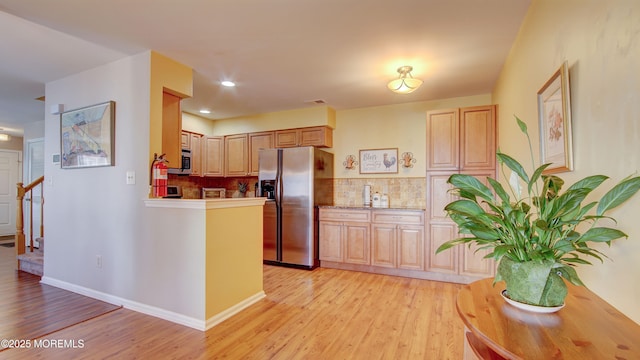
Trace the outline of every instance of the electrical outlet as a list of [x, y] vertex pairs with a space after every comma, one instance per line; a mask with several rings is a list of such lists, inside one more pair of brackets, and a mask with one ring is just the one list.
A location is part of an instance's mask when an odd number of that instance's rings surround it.
[[100, 255], [96, 255], [96, 267], [98, 268], [102, 268], [102, 256]]

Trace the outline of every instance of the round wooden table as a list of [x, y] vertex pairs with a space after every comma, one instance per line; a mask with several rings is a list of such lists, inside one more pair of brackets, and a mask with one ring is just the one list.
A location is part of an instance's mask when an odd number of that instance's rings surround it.
[[498, 359], [640, 359], [640, 326], [589, 290], [583, 287], [568, 285], [569, 289], [564, 308], [553, 314], [539, 314], [519, 309], [505, 302], [500, 294], [504, 287], [503, 281], [492, 287], [493, 279], [488, 278], [467, 285], [458, 294], [456, 306], [457, 310], [465, 325], [465, 358]]

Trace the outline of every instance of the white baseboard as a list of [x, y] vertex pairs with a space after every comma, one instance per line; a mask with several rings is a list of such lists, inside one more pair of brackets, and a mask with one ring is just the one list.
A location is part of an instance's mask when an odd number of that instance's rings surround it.
[[217, 325], [227, 319], [240, 312], [251, 305], [263, 299], [266, 295], [264, 291], [260, 291], [235, 305], [215, 315], [207, 320], [205, 325], [206, 325], [204, 330], [207, 330]]
[[133, 301], [116, 296], [91, 289], [48, 277], [44, 275], [41, 279], [41, 283], [56, 287], [115, 305], [120, 306], [138, 312], [202, 331], [207, 330], [238, 313], [249, 306], [257, 302], [266, 296], [263, 290], [251, 296], [231, 307], [215, 315], [206, 321], [187, 316], [160, 308]]

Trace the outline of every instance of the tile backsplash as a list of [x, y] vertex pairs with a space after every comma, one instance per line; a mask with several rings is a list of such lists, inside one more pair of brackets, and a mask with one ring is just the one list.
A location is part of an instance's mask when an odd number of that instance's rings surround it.
[[390, 207], [426, 208], [426, 178], [341, 178], [339, 179], [334, 179], [334, 205], [339, 206], [363, 206], [363, 190], [365, 185], [371, 185], [371, 194], [378, 192], [389, 196]]
[[[358, 207], [363, 205], [363, 190], [365, 185], [371, 185], [371, 194], [376, 192], [389, 195], [389, 207], [426, 208], [426, 178], [338, 178], [333, 180], [333, 200], [335, 206], [354, 206]], [[254, 187], [258, 180], [258, 177], [230, 178], [212, 178], [169, 175], [169, 185], [182, 185], [183, 196], [187, 199], [195, 199], [200, 198], [201, 187], [219, 187], [227, 189], [227, 197], [232, 197], [237, 190], [237, 184], [239, 180], [249, 182], [249, 188], [247, 196], [254, 196]]]

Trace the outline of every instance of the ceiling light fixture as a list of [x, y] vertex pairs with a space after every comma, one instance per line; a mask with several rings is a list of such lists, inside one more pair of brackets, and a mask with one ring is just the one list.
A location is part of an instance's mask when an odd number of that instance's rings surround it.
[[393, 80], [388, 83], [388, 87], [391, 91], [402, 94], [406, 94], [410, 93], [414, 91], [419, 87], [420, 87], [423, 81], [412, 77], [411, 72], [413, 70], [412, 66], [400, 66], [397, 70], [400, 75], [398, 79]]
[[235, 87], [236, 85], [235, 83], [231, 81], [225, 80], [226, 81], [222, 81], [221, 84], [222, 85], [226, 87]]
[[211, 111], [206, 109], [203, 109], [199, 110], [200, 113], [205, 114], [210, 114], [211, 112]]

